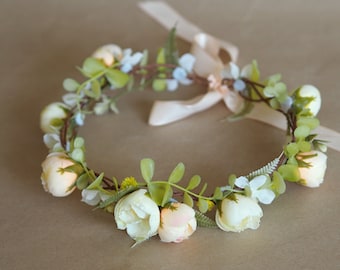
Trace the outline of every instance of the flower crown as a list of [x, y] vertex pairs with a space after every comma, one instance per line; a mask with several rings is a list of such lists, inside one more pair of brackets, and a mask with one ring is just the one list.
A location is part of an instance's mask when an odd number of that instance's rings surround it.
[[[138, 243], [158, 234], [162, 242], [180, 242], [186, 239], [196, 231], [197, 226], [216, 228], [230, 232], [240, 232], [246, 229], [257, 229], [263, 214], [260, 204], [269, 204], [286, 190], [285, 181], [295, 182], [309, 187], [317, 187], [323, 182], [327, 159], [325, 142], [317, 139], [313, 131], [320, 123], [316, 117], [321, 105], [321, 98], [318, 89], [310, 85], [304, 85], [289, 93], [279, 74], [273, 75], [264, 80], [260, 78], [260, 73], [256, 60], [241, 70], [232, 61], [218, 72], [204, 77], [195, 72], [196, 57], [189, 53], [179, 56], [175, 40], [175, 28], [170, 33], [166, 44], [158, 52], [155, 63], [149, 63], [148, 51], [134, 52], [130, 49], [123, 50], [116, 45], [106, 45], [96, 50], [92, 56], [86, 59], [79, 70], [86, 79], [81, 82], [70, 78], [64, 79], [63, 86], [68, 93], [63, 96], [63, 101], [50, 104], [41, 112], [41, 127], [44, 132], [44, 141], [50, 152], [42, 164], [42, 184], [46, 191], [57, 197], [67, 196], [76, 189], [81, 190], [82, 201], [114, 215], [118, 229], [125, 230]], [[152, 87], [155, 91], [176, 90], [179, 85], [186, 85], [194, 83], [205, 84], [209, 89], [208, 94], [216, 95], [230, 103], [230, 97], [236, 105], [231, 120], [238, 119], [251, 112], [255, 104], [262, 103], [273, 111], [281, 113], [286, 119], [288, 141], [279, 156], [265, 166], [244, 176], [230, 175], [228, 180], [215, 188], [213, 194], [206, 194], [207, 183], [202, 183], [200, 176], [196, 175], [186, 181], [181, 181], [184, 175], [185, 165], [179, 162], [165, 181], [154, 179], [154, 160], [147, 158], [140, 161], [141, 177], [111, 178], [90, 168], [85, 159], [85, 139], [77, 135], [78, 128], [84, 125], [86, 116], [90, 114], [101, 115], [110, 111], [118, 113], [117, 102], [120, 97], [137, 89], [143, 89]], [[154, 110], [154, 118], [164, 117], [168, 110]], [[210, 211], [215, 211], [215, 220], [205, 214]], [[174, 108], [170, 113], [178, 113]]]

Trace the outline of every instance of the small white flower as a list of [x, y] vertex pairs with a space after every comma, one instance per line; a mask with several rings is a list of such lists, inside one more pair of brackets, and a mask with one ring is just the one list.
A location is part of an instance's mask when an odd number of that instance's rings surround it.
[[139, 52], [132, 54], [132, 50], [130, 49], [125, 49], [123, 52], [123, 58], [121, 61], [121, 66], [122, 64], [121, 70], [122, 72], [127, 73], [131, 71], [133, 67], [134, 66], [138, 64], [142, 59], [143, 57], [143, 53]]
[[118, 229], [122, 230], [126, 229], [129, 236], [138, 242], [143, 241], [157, 234], [158, 229], [160, 224], [160, 213], [159, 209], [157, 205], [152, 199], [145, 195], [146, 190], [140, 189], [126, 196], [119, 200], [115, 207], [114, 212], [115, 219]]
[[258, 204], [256, 200], [239, 194], [234, 194], [236, 201], [226, 198], [221, 202], [220, 210], [216, 211], [215, 219], [217, 224], [219, 228], [225, 231], [236, 232], [240, 232], [246, 229], [257, 229], [260, 224], [260, 220], [263, 215], [263, 212], [261, 208]]
[[105, 194], [99, 191], [100, 190], [95, 190], [83, 189], [82, 192], [82, 200], [80, 201], [84, 202], [89, 205], [93, 206], [97, 205], [102, 201], [104, 201], [110, 197], [110, 195]]
[[288, 111], [291, 107], [293, 103], [293, 101], [292, 97], [288, 96], [287, 96], [285, 101], [282, 103], [281, 104], [281, 108], [286, 114]]
[[60, 138], [59, 134], [53, 133], [46, 133], [48, 134], [44, 134], [43, 139], [44, 142], [48, 149], [49, 149], [54, 152], [58, 152], [57, 151], [62, 149], [61, 142], [60, 143]]
[[169, 91], [173, 91], [177, 90], [178, 86], [178, 81], [175, 79], [167, 79], [166, 82], [167, 86], [167, 90]]
[[244, 189], [249, 188], [251, 198], [259, 200], [261, 203], [266, 204], [270, 204], [275, 198], [275, 193], [271, 190], [263, 187], [267, 180], [267, 178], [265, 175], [261, 175], [254, 178], [250, 181], [245, 177], [244, 176], [238, 177], [235, 181], [235, 185], [239, 187]]
[[319, 151], [312, 151], [307, 153], [303, 153], [303, 155], [316, 155], [316, 156], [309, 158], [305, 159], [304, 161], [310, 164], [310, 167], [306, 168], [304, 167], [300, 167], [299, 170], [301, 179], [299, 182], [299, 184], [309, 187], [316, 188], [314, 187], [319, 187], [322, 182], [323, 184], [325, 172], [327, 167], [327, 155]]
[[84, 124], [85, 118], [85, 114], [80, 112], [77, 112], [74, 117], [75, 121], [78, 126], [83, 126]]
[[179, 60], [179, 66], [174, 69], [172, 75], [175, 80], [184, 85], [188, 85], [192, 83], [192, 80], [188, 79], [188, 74], [190, 74], [192, 72], [195, 61], [195, 57], [191, 54], [187, 53], [183, 55], [182, 55]]

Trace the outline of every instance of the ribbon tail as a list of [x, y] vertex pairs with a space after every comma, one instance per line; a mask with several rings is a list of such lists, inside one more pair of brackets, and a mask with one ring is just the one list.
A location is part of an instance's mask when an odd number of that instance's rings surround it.
[[[246, 118], [259, 121], [270, 125], [283, 130], [287, 130], [287, 122], [281, 113], [270, 108], [264, 104], [256, 104], [252, 111], [246, 115]], [[319, 138], [323, 140], [327, 141], [327, 146], [335, 150], [340, 151], [340, 133], [323, 126], [319, 126], [319, 127], [315, 129], [315, 133], [317, 133]]]
[[159, 126], [168, 124], [185, 118], [190, 116], [196, 113], [207, 109], [211, 107], [220, 101], [223, 97], [219, 92], [215, 91], [211, 91], [203, 95], [198, 96], [190, 100], [184, 101], [156, 101], [153, 105], [150, 115], [149, 120], [149, 125], [155, 126]]
[[[195, 25], [187, 20], [174, 9], [165, 3], [156, 1], [147, 1], [145, 2], [141, 2], [138, 4], [141, 9], [156, 21], [162, 25], [165, 29], [169, 30], [176, 26], [176, 35], [184, 40], [188, 42], [192, 42], [195, 36], [203, 32], [200, 28]], [[238, 47], [229, 42], [222, 40], [217, 39], [220, 43], [222, 48], [226, 50], [229, 54], [232, 62], [236, 62], [239, 52]]]

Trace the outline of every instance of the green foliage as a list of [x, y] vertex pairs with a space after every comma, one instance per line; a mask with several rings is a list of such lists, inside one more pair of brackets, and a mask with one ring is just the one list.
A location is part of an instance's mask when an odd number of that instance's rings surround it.
[[129, 75], [119, 70], [115, 69], [110, 69], [109, 71], [108, 69], [105, 75], [110, 84], [111, 85], [115, 88], [121, 88], [127, 85], [128, 82], [130, 77], [129, 76]]
[[274, 191], [277, 196], [284, 193], [286, 189], [286, 185], [284, 180], [280, 173], [274, 170], [271, 185], [271, 189]]
[[201, 177], [198, 175], [194, 175], [190, 180], [188, 186], [185, 188], [188, 190], [192, 190], [199, 186], [199, 185], [201, 181]]
[[214, 228], [218, 228], [218, 227], [215, 221], [208, 217], [202, 213], [198, 211], [195, 211], [195, 217], [197, 221], [197, 223], [199, 227]]
[[297, 125], [300, 126], [305, 126], [309, 127], [310, 130], [312, 130], [316, 128], [320, 125], [320, 123], [318, 119], [314, 117], [299, 117], [297, 121]]
[[92, 57], [88, 57], [90, 58], [86, 58], [84, 62], [81, 70], [85, 76], [90, 77], [94, 77], [105, 70], [106, 68], [104, 64], [104, 63], [97, 59]]
[[186, 192], [184, 192], [183, 197], [183, 203], [187, 204], [188, 206], [193, 207], [194, 205], [194, 203], [192, 197]]
[[268, 175], [272, 174], [275, 170], [277, 170], [278, 165], [280, 161], [280, 157], [278, 157], [261, 168], [253, 172], [252, 172], [246, 176], [249, 179], [251, 179], [257, 176], [264, 175]]
[[298, 165], [290, 164], [283, 164], [285, 165], [281, 165], [278, 169], [278, 171], [283, 178], [284, 179], [288, 181], [295, 182], [299, 181], [300, 179], [300, 174], [298, 169]]
[[298, 139], [302, 140], [306, 138], [310, 133], [310, 128], [308, 126], [302, 125], [303, 126], [299, 126], [295, 129], [294, 134], [294, 136]]
[[168, 37], [168, 38], [164, 47], [164, 54], [166, 63], [178, 65], [178, 52], [176, 42], [176, 29], [174, 26], [170, 31]]
[[69, 78], [68, 78], [63, 81], [63, 86], [66, 91], [70, 91], [71, 92], [76, 91], [80, 85], [76, 80]]
[[145, 158], [147, 159], [142, 159], [141, 162], [140, 167], [143, 179], [148, 183], [151, 182], [154, 173], [155, 165], [154, 161], [151, 159]]
[[127, 188], [119, 191], [118, 192], [114, 191], [111, 191], [111, 193], [112, 195], [107, 199], [103, 201], [99, 204], [99, 208], [104, 208], [112, 204], [117, 202], [126, 195], [138, 189], [139, 188], [131, 186]]
[[87, 173], [83, 173], [85, 174], [80, 175], [77, 180], [76, 183], [77, 188], [80, 190], [82, 190], [86, 188], [87, 187], [90, 180], [90, 179]]
[[171, 183], [178, 183], [183, 177], [185, 171], [185, 167], [183, 163], [179, 163], [172, 172], [168, 180]]
[[208, 200], [201, 198], [199, 198], [197, 204], [198, 208], [200, 212], [205, 213], [208, 211], [209, 207], [209, 205]]
[[101, 188], [101, 184], [103, 180], [104, 174], [105, 173], [101, 173], [87, 188], [87, 189], [92, 190], [99, 189]]
[[152, 87], [154, 90], [158, 92], [163, 91], [166, 89], [167, 84], [165, 79], [154, 79], [152, 83]]

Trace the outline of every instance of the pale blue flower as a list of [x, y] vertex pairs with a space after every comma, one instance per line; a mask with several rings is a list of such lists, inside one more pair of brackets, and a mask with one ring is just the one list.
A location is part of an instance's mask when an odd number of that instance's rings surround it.
[[122, 72], [127, 73], [131, 71], [133, 67], [139, 63], [143, 57], [143, 55], [141, 52], [137, 52], [133, 54], [131, 49], [127, 49], [123, 51], [123, 57], [121, 61], [121, 70]]
[[83, 126], [84, 124], [85, 119], [85, 115], [83, 113], [79, 112], [77, 112], [74, 117], [75, 121], [78, 126]]

